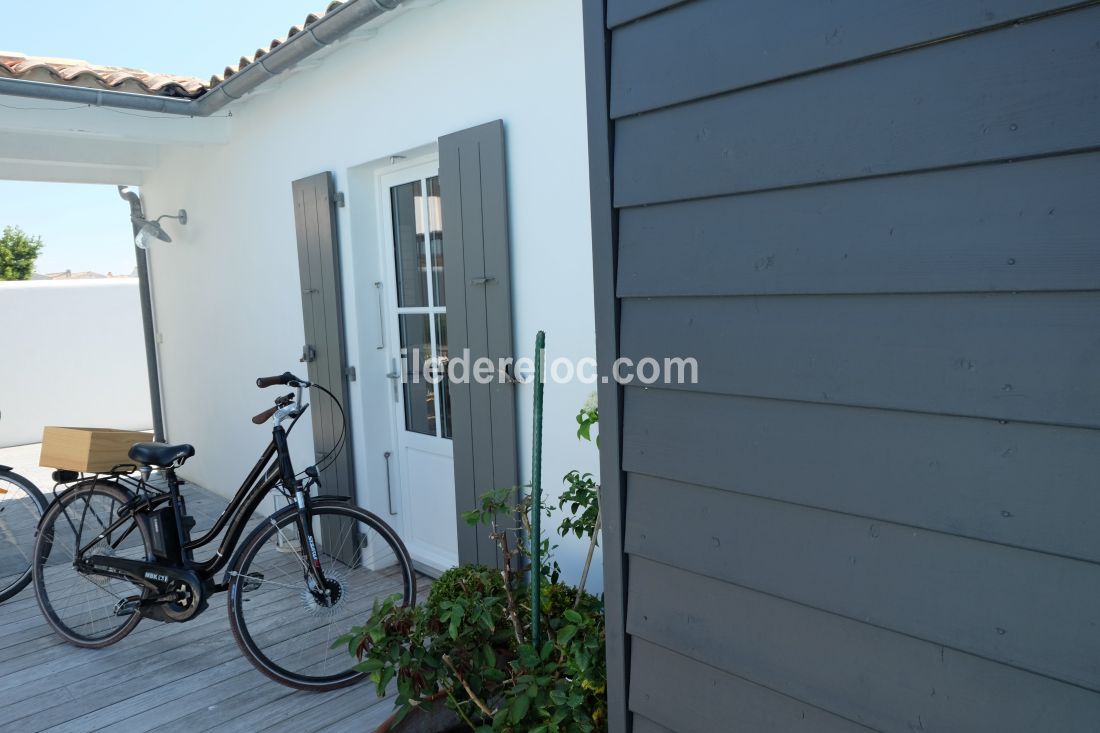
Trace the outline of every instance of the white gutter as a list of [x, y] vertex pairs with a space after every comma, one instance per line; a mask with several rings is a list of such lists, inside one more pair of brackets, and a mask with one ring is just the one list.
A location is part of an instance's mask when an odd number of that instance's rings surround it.
[[350, 32], [399, 6], [404, 0], [349, 0], [195, 99], [188, 99], [103, 90], [34, 81], [0, 77], [0, 94], [74, 103], [200, 117], [208, 116], [251, 91], [268, 79], [284, 71]]

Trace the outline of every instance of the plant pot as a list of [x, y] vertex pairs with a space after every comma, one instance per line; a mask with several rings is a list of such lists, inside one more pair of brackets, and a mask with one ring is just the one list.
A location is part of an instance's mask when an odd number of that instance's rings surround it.
[[458, 715], [444, 705], [445, 694], [439, 693], [432, 698], [433, 704], [429, 710], [422, 707], [413, 710], [400, 723], [395, 723], [396, 712], [388, 718], [375, 729], [374, 733], [460, 733], [469, 730]]

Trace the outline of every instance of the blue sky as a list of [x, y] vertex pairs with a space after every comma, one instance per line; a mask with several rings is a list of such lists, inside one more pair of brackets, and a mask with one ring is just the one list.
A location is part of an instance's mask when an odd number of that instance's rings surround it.
[[[206, 78], [285, 33], [290, 26], [301, 22], [309, 12], [325, 9], [328, 0], [162, 0], [77, 2], [65, 0], [60, 3], [5, 3], [0, 31], [0, 49], [35, 55], [75, 58], [98, 64], [136, 67], [154, 71]], [[111, 186], [0, 181], [0, 226], [15, 225], [42, 237], [46, 246], [38, 262], [38, 271], [87, 270], [128, 274], [135, 267], [127, 206]]]

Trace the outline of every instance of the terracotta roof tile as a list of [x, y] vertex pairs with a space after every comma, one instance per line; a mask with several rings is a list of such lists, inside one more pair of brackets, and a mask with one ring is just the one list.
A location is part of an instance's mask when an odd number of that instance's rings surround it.
[[266, 47], [259, 48], [250, 56], [241, 56], [236, 65], [226, 67], [222, 73], [213, 75], [207, 83], [194, 77], [155, 73], [139, 69], [91, 64], [85, 61], [72, 59], [30, 56], [16, 52], [0, 51], [0, 77], [158, 96], [196, 98], [262, 57], [291, 37], [312, 25], [343, 4], [343, 0], [338, 0], [329, 4], [324, 12], [310, 13], [303, 24], [292, 26], [284, 37], [272, 39]]
[[14, 52], [0, 51], [0, 76], [24, 80], [142, 94], [175, 97], [197, 97], [207, 90], [207, 85], [199, 79], [191, 77], [154, 73], [138, 69], [94, 65], [82, 60], [58, 58], [29, 56]]

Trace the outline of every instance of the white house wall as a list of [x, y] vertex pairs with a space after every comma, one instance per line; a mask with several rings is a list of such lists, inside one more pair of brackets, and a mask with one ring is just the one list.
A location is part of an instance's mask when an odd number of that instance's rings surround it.
[[[546, 330], [549, 358], [593, 356], [594, 337], [580, 0], [448, 0], [417, 5], [365, 37], [345, 42], [318, 64], [278, 81], [273, 90], [232, 106], [232, 124], [226, 144], [166, 147], [142, 188], [151, 215], [187, 208], [187, 226], [165, 223], [176, 242], [150, 250], [168, 439], [194, 443], [199, 451], [186, 470], [194, 481], [224, 494], [233, 491], [269, 437], [267, 429], [253, 426], [248, 418], [270, 404], [270, 395], [253, 387], [254, 377], [298, 369], [303, 333], [291, 180], [331, 169], [348, 203], [339, 213], [350, 361], [360, 372], [350, 391], [360, 502], [385, 515], [385, 478], [381, 452], [393, 449], [388, 419], [390, 385], [377, 349], [379, 317], [374, 282], [383, 279], [370, 176], [395, 153], [431, 150], [438, 136], [501, 117], [506, 125], [516, 356], [532, 355], [535, 331]], [[552, 498], [568, 469], [597, 470], [595, 449], [576, 441], [574, 415], [594, 387], [577, 383], [546, 385], [544, 481]], [[531, 388], [519, 386], [520, 459], [525, 483], [530, 479]], [[565, 542], [559, 558], [575, 573], [583, 553], [579, 543]], [[295, 461], [309, 463], [308, 426], [300, 427]]]
[[44, 425], [87, 426], [150, 430], [152, 422], [137, 280], [133, 278], [114, 278], [107, 280], [79, 280], [0, 282], [0, 328], [8, 354], [0, 360], [0, 448], [40, 442]]

